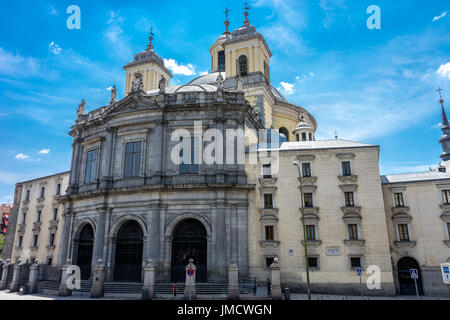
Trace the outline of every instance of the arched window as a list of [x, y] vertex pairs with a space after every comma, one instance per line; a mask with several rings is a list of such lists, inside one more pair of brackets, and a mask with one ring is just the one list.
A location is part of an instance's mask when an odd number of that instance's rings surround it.
[[238, 59], [239, 72], [240, 76], [247, 76], [248, 72], [248, 60], [246, 56], [245, 55], [241, 55]]
[[283, 134], [286, 138], [288, 142], [289, 140], [289, 133], [287, 129], [283, 127], [282, 126], [279, 130], [280, 134]]

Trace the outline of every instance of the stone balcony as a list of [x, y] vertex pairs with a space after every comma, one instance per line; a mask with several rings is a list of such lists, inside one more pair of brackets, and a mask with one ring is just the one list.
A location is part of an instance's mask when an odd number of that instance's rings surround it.
[[394, 243], [397, 247], [402, 248], [407, 247], [411, 247], [411, 248], [416, 246], [416, 241], [394, 241]]
[[361, 212], [361, 207], [359, 206], [345, 206], [340, 208], [345, 215], [350, 214], [355, 214], [353, 213], [360, 214]]
[[344, 239], [344, 244], [349, 247], [354, 246], [356, 246], [361, 247], [365, 245], [365, 240], [359, 239], [346, 239], [345, 241]]
[[272, 240], [264, 240], [260, 241], [261, 248], [271, 247], [278, 248], [280, 244], [280, 241]]
[[35, 231], [39, 232], [41, 228], [42, 223], [40, 222], [35, 222], [33, 223], [33, 227], [32, 231]]
[[356, 175], [351, 175], [347, 176], [338, 176], [338, 179], [343, 183], [357, 182], [358, 178], [358, 176]]
[[311, 177], [304, 177], [298, 178], [299, 182], [301, 182], [303, 186], [314, 185], [316, 183], [317, 179], [317, 177], [313, 176]]
[[405, 213], [409, 212], [409, 210], [410, 208], [406, 206], [401, 206], [397, 207], [392, 207], [392, 212], [395, 214], [401, 213]]
[[[320, 240], [307, 240], [306, 242], [308, 247], [317, 247], [321, 245], [322, 243], [322, 241]], [[302, 246], [303, 244], [304, 246], [305, 242], [303, 239], [301, 242]]]
[[25, 232], [26, 224], [22, 223], [24, 224], [19, 224], [17, 230], [18, 233], [22, 233], [23, 234]]
[[259, 178], [259, 181], [260, 185], [265, 186], [273, 186], [271, 185], [277, 184], [276, 183], [278, 179], [274, 177], [262, 177], [264, 178]]

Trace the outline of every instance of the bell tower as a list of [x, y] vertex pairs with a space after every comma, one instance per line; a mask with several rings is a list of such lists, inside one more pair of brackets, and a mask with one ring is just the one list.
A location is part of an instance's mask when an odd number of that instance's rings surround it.
[[164, 61], [154, 50], [152, 42], [154, 38], [153, 27], [150, 32], [149, 43], [146, 50], [137, 54], [136, 55], [133, 62], [128, 63], [124, 68], [126, 72], [126, 78], [125, 95], [127, 95], [131, 90], [133, 80], [136, 72], [139, 72], [142, 76], [143, 85], [144, 91], [148, 91], [158, 89], [158, 82], [164, 77], [166, 80], [166, 85], [169, 86], [170, 80], [173, 77], [170, 71], [164, 66]]

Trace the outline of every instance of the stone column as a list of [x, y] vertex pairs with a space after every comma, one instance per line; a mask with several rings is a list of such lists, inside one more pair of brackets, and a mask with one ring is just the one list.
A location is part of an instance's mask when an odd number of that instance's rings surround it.
[[15, 265], [14, 264], [13, 275], [12, 280], [9, 289], [11, 290], [8, 292], [12, 293], [13, 292], [17, 292], [19, 289], [20, 279], [21, 263], [20, 265], [21, 260], [19, 259]]
[[271, 295], [273, 300], [281, 300], [282, 296], [281, 292], [280, 277], [280, 267], [278, 262], [278, 258], [275, 258], [273, 263], [270, 267], [271, 273]]
[[238, 219], [238, 230], [237, 234], [238, 240], [238, 263], [240, 270], [241, 274], [247, 276], [249, 275], [248, 252], [248, 219], [247, 215], [248, 215], [247, 207], [238, 207], [238, 213], [237, 211]]
[[92, 298], [100, 298], [104, 296], [104, 283], [105, 271], [106, 269], [102, 259], [99, 259], [97, 264], [95, 265], [94, 269], [94, 273], [93, 282], [90, 294], [91, 299]]
[[159, 263], [159, 259], [160, 237], [160, 204], [149, 205], [151, 209], [147, 217], [147, 226], [148, 230], [147, 237], [147, 242], [148, 258], [153, 260], [156, 267]]
[[66, 262], [68, 257], [69, 241], [71, 218], [72, 215], [71, 210], [72, 209], [66, 208], [62, 216], [63, 221], [62, 222], [62, 231], [60, 237], [60, 247], [57, 258], [57, 265], [62, 265]]
[[8, 270], [10, 265], [10, 261], [9, 259], [5, 261], [7, 262], [3, 264], [3, 268], [2, 277], [0, 283], [0, 290], [5, 290], [7, 286], [7, 284]]
[[[189, 300], [195, 300], [196, 298], [196, 267], [193, 263], [193, 259], [191, 257], [189, 260], [189, 264], [187, 265], [185, 269], [186, 273], [186, 278], [184, 294], [184, 299]], [[190, 270], [191, 268], [193, 271], [192, 277], [188, 275], [188, 270]]]
[[[155, 292], [154, 288], [155, 286], [155, 271], [156, 269], [151, 259], [147, 260], [146, 264], [143, 270], [144, 270], [144, 280], [143, 293], [143, 297], [150, 300], [154, 298]], [[148, 291], [147, 292], [144, 296], [144, 290]]]
[[37, 292], [37, 288], [38, 268], [38, 260], [35, 260], [34, 264], [33, 264], [30, 266], [30, 270], [28, 284], [28, 290], [29, 294], [31, 294]]
[[71, 171], [68, 190], [68, 195], [73, 194], [77, 192], [78, 188], [80, 159], [81, 149], [81, 144], [83, 140], [82, 138], [75, 138], [72, 147], [73, 145], [73, 150], [71, 167]]
[[229, 281], [228, 286], [228, 299], [233, 300], [238, 300], [239, 298], [239, 292], [240, 294], [239, 287], [238, 278], [239, 270], [238, 266], [235, 262], [233, 258], [232, 260], [228, 270], [229, 275], [228, 280]]
[[99, 209], [97, 215], [97, 221], [95, 235], [93, 250], [92, 259], [92, 264], [94, 267], [96, 263], [101, 259], [103, 260], [103, 256], [105, 232], [106, 216], [107, 214], [105, 209]]
[[111, 174], [111, 170], [113, 159], [113, 146], [114, 140], [115, 128], [107, 128], [106, 130], [108, 134], [106, 138], [105, 144], [105, 150], [101, 153], [103, 153], [102, 162], [100, 168], [101, 172], [100, 173], [100, 189], [109, 189], [111, 184], [112, 179]]
[[58, 295], [63, 297], [72, 295], [72, 290], [68, 288], [67, 283], [70, 275], [68, 272], [68, 270], [71, 265], [71, 264], [70, 260], [67, 260], [67, 262], [62, 268], [62, 274], [61, 281], [58, 292]]
[[[225, 280], [227, 276], [227, 239], [227, 229], [225, 216], [226, 214], [225, 205], [225, 201], [223, 198], [217, 200], [216, 203], [217, 206], [215, 224], [216, 222], [216, 255], [216, 272], [217, 280]], [[221, 193], [220, 196], [224, 196]]]

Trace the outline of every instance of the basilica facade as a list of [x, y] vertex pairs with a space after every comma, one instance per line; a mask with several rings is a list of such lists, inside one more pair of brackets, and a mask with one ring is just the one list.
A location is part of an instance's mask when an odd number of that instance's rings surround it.
[[[288, 101], [270, 82], [270, 50], [264, 38], [246, 18], [243, 26], [231, 32], [227, 29], [210, 47], [211, 73], [197, 78], [184, 85], [169, 85], [172, 75], [154, 49], [151, 38], [147, 48], [125, 66], [125, 97], [119, 100], [114, 87], [109, 104], [86, 113], [86, 101], [79, 105], [75, 123], [70, 132], [73, 142], [70, 172], [18, 184], [6, 242], [11, 248], [10, 257], [14, 263], [38, 262], [58, 271], [65, 264], [79, 265], [83, 281], [92, 278], [94, 265], [101, 259], [106, 265], [106, 281], [135, 283], [143, 281], [142, 264], [151, 259], [156, 267], [157, 282], [183, 282], [186, 263], [192, 258], [197, 267], [197, 282], [227, 282], [229, 265], [233, 260], [239, 267], [239, 275], [266, 282], [274, 258], [278, 258], [281, 266], [281, 283], [294, 289], [305, 290], [306, 264], [303, 247], [308, 246], [308, 260], [313, 291], [327, 293], [359, 293], [359, 279], [355, 273], [357, 268], [378, 267], [381, 287], [370, 294], [389, 295], [410, 291], [411, 283], [404, 279], [404, 258], [411, 258], [431, 283], [420, 288], [431, 294], [449, 294], [447, 286], [438, 284], [438, 265], [449, 260], [449, 220], [444, 196], [450, 186], [450, 175], [444, 171], [429, 173], [418, 182], [413, 176], [379, 176], [379, 146], [337, 139], [316, 140], [317, 121], [307, 110]], [[204, 132], [211, 129], [224, 139], [222, 144], [217, 144], [213, 153], [235, 161], [196, 162], [199, 155], [208, 145]], [[424, 199], [437, 212], [416, 210], [416, 182], [419, 188], [429, 188]], [[434, 249], [432, 260], [420, 253], [431, 245]], [[305, 208], [306, 244], [301, 219], [301, 207]], [[425, 230], [432, 230], [436, 238], [423, 237]], [[174, 153], [184, 159], [179, 163], [174, 160]], [[263, 144], [260, 137], [272, 136]], [[237, 161], [242, 150], [244, 162]], [[431, 217], [426, 221], [420, 219], [423, 215]], [[431, 229], [420, 223], [431, 223]]]

